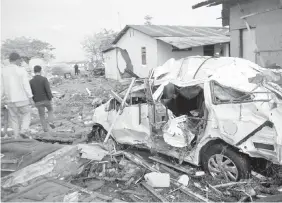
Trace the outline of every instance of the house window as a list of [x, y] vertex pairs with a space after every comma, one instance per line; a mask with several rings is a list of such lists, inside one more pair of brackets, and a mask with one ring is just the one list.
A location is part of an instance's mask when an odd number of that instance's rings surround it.
[[146, 47], [143, 47], [142, 46], [141, 51], [142, 65], [146, 65], [147, 64], [146, 61]]
[[204, 56], [214, 56], [214, 49], [215, 51], [214, 45], [207, 45], [205, 46], [204, 47]]

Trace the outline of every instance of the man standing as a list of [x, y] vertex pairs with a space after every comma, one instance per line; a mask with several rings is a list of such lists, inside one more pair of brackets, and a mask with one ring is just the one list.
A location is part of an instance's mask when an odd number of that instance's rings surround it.
[[74, 67], [75, 71], [75, 75], [78, 75], [79, 71], [79, 68], [77, 64], [76, 63]]
[[35, 65], [34, 70], [35, 76], [30, 80], [30, 84], [33, 95], [33, 99], [38, 110], [40, 119], [44, 132], [48, 132], [49, 130], [48, 124], [45, 117], [45, 108], [47, 108], [48, 112], [48, 118], [49, 124], [51, 128], [55, 128], [54, 124], [53, 123], [54, 120], [52, 103], [51, 102], [53, 97], [48, 80], [46, 77], [41, 76], [41, 72], [42, 70], [41, 66], [36, 66]]
[[9, 57], [10, 64], [2, 68], [1, 81], [1, 98], [3, 98], [2, 102], [7, 105], [8, 111], [8, 116], [12, 127], [14, 131], [14, 138], [20, 138], [21, 135], [24, 139], [28, 135], [31, 118], [31, 109], [30, 105], [33, 104], [32, 95], [31, 89], [28, 80], [28, 75], [26, 70], [22, 67], [20, 67], [22, 61], [20, 55], [16, 53], [11, 53]]

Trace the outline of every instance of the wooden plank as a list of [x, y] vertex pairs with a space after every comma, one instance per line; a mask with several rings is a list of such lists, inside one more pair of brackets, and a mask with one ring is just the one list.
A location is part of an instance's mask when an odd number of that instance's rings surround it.
[[115, 125], [115, 124], [123, 109], [126, 102], [126, 100], [135, 82], [135, 78], [132, 78], [131, 84], [130, 85], [126, 93], [124, 98], [123, 99], [120, 107], [117, 114], [116, 115], [111, 126], [110, 125], [110, 129], [109, 129], [105, 139], [104, 142], [105, 143], [107, 142]]
[[215, 188], [219, 188], [232, 186], [244, 184], [248, 184], [250, 182], [229, 182], [231, 183], [227, 183], [213, 186]]
[[166, 172], [170, 174], [172, 174], [170, 175], [176, 178], [180, 176], [180, 174], [172, 169], [162, 164], [160, 164], [160, 168], [164, 170]]
[[122, 152], [124, 156], [133, 162], [138, 165], [140, 165], [146, 168], [151, 171], [155, 172], [159, 172], [157, 170], [150, 166], [151, 165], [146, 162], [144, 161], [146, 160], [141, 159], [138, 157], [128, 152]]
[[[119, 96], [119, 94], [115, 92], [112, 90], [111, 89], [110, 93], [115, 99], [121, 103], [122, 103], [123, 99]], [[125, 102], [125, 106], [130, 106], [126, 103], [128, 102]]]
[[211, 203], [213, 202], [208, 199], [199, 194], [198, 194], [186, 187], [179, 183], [175, 181], [171, 181], [171, 183], [177, 187], [179, 187], [182, 192], [191, 197], [198, 199], [203, 202], [211, 202]]
[[153, 160], [160, 163], [175, 169], [190, 175], [193, 175], [192, 171], [190, 171], [185, 168], [180, 166], [176, 166], [172, 164], [165, 161], [159, 159], [155, 157], [149, 157], [149, 159]]
[[14, 164], [18, 162], [16, 159], [9, 160], [1, 159], [1, 164]]
[[156, 191], [155, 190], [154, 188], [144, 182], [141, 183], [144, 187], [145, 188], [157, 198], [163, 202], [169, 202], [167, 200]]

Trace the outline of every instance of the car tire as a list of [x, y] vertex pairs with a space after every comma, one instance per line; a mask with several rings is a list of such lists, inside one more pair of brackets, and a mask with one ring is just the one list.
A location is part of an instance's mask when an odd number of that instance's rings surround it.
[[241, 153], [237, 151], [231, 147], [225, 144], [220, 143], [216, 143], [208, 147], [202, 154], [201, 160], [203, 169], [215, 178], [228, 180], [231, 181], [237, 181], [241, 179], [247, 179], [250, 177], [251, 171], [250, 163], [249, 159], [246, 155]]

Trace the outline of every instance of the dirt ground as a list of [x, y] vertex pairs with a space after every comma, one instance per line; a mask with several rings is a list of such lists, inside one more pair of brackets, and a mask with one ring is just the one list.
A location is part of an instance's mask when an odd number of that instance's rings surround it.
[[[91, 121], [94, 107], [92, 101], [99, 102], [108, 100], [111, 90], [119, 92], [125, 88], [122, 84], [112, 80], [108, 80], [103, 77], [85, 77], [79, 76], [71, 79], [58, 79], [55, 81], [51, 81], [51, 88], [54, 93], [53, 103], [54, 107], [55, 124], [56, 128], [51, 130], [50, 133], [43, 133], [38, 116], [37, 110], [33, 107], [31, 129], [32, 135], [35, 139], [51, 143], [70, 144], [91, 132]], [[241, 200], [241, 198], [249, 198], [248, 194], [255, 189], [256, 195], [268, 196], [269, 195], [279, 194], [277, 187], [281, 185], [281, 181], [275, 182], [275, 179], [262, 182], [261, 179], [253, 178], [246, 184], [238, 185], [219, 189], [215, 189], [211, 186], [227, 183], [223, 181], [214, 180], [211, 176], [206, 174], [202, 176], [190, 176], [188, 187], [191, 191], [202, 196], [212, 201], [217, 201], [232, 202]], [[144, 180], [143, 175], [151, 171], [139, 166], [134, 166], [142, 169], [141, 181], [127, 185], [123, 182], [118, 180], [101, 180], [94, 178], [88, 178], [89, 176], [72, 177], [68, 182], [93, 191], [125, 201], [155, 202], [160, 201], [139, 183]], [[155, 190], [165, 198], [168, 202], [194, 202], [200, 200], [182, 192], [178, 187], [172, 185], [168, 188], [156, 188]], [[151, 165], [158, 168], [158, 164], [147, 157], [152, 156], [149, 151], [143, 150], [139, 150], [131, 147], [125, 150], [133, 154], [137, 153], [142, 157]], [[184, 164], [183, 167], [195, 172], [202, 169], [194, 167], [188, 164]], [[159, 156], [159, 157], [177, 166], [177, 161], [167, 157]], [[128, 172], [126, 167], [119, 172], [125, 174]], [[128, 193], [124, 193], [125, 190], [130, 191], [134, 191], [137, 195]], [[179, 175], [183, 175], [184, 173], [176, 171]], [[118, 170], [113, 167], [108, 170]], [[86, 87], [91, 93], [87, 92]]]
[[[122, 90], [123, 86], [119, 83], [115, 81], [106, 79], [103, 77], [91, 78], [79, 76], [72, 79], [61, 79], [54, 82], [50, 81], [53, 94], [53, 104], [56, 129], [50, 129], [50, 133], [43, 133], [40, 123], [38, 113], [36, 108], [33, 108], [31, 126], [31, 133], [37, 138], [42, 137], [42, 138], [66, 141], [72, 141], [90, 132], [91, 130], [91, 124], [89, 124], [92, 118], [94, 106], [92, 104], [93, 100], [100, 102], [109, 100], [110, 93], [109, 95], [110, 89], [118, 92]], [[91, 92], [91, 96], [87, 93], [86, 87]]]

